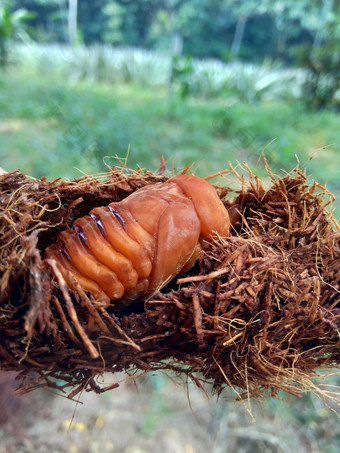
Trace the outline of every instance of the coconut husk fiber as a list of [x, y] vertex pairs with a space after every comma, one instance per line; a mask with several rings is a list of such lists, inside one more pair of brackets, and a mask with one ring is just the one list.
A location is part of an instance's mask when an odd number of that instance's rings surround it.
[[84, 389], [100, 392], [119, 385], [100, 386], [100, 378], [104, 372], [116, 373], [122, 371], [135, 376], [158, 370], [182, 372], [201, 386], [208, 381], [218, 393], [225, 387], [233, 388], [239, 399], [271, 394], [275, 396], [280, 389], [298, 396], [305, 391], [318, 391], [313, 379], [320, 370], [324, 372], [340, 366], [340, 231], [327, 206], [332, 197], [325, 189], [316, 183], [309, 185], [304, 172], [298, 169], [282, 178], [274, 177], [269, 170], [270, 186], [265, 189], [261, 181], [250, 172], [248, 177], [239, 177], [237, 190], [232, 192], [228, 187], [217, 187], [217, 192], [226, 206], [238, 204], [241, 216], [228, 238], [216, 240], [188, 273], [175, 279], [146, 303], [134, 303], [120, 312], [97, 306], [88, 294], [74, 294], [42, 255], [45, 248], [54, 242], [61, 231], [70, 227], [75, 219], [88, 213], [92, 208], [118, 201], [145, 185], [165, 180], [170, 176], [163, 166], [157, 174], [114, 167], [110, 173], [70, 180], [58, 179], [51, 181], [34, 179], [16, 171], [0, 176], [0, 289], [0, 369], [18, 372], [18, 393], [23, 393], [38, 387], [53, 387], [65, 392], [71, 398]]

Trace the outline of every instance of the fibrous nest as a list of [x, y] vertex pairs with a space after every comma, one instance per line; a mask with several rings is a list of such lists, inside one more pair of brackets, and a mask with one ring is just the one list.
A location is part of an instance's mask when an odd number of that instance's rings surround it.
[[227, 187], [216, 188], [226, 206], [238, 204], [242, 216], [229, 237], [214, 241], [199, 262], [185, 275], [174, 281], [145, 304], [138, 302], [121, 311], [96, 306], [89, 295], [72, 293], [43, 258], [43, 250], [55, 241], [60, 231], [70, 227], [75, 219], [88, 213], [92, 208], [121, 200], [144, 185], [166, 180], [168, 176], [163, 171], [157, 174], [113, 168], [109, 174], [70, 181], [59, 179], [52, 181], [32, 179], [16, 171], [0, 176], [0, 289], [0, 369], [19, 371], [20, 393], [45, 385], [67, 391], [70, 398], [83, 389], [100, 392], [116, 386], [100, 387], [97, 379], [105, 372], [125, 371], [132, 376], [159, 369], [184, 373], [200, 385], [209, 381], [218, 392], [225, 387], [232, 387], [240, 398], [262, 395], [269, 391], [274, 397], [280, 389], [298, 395], [307, 390], [319, 391], [312, 380], [317, 370], [340, 366], [340, 233], [336, 222], [326, 207], [325, 196], [331, 195], [318, 184], [308, 185], [304, 172], [297, 170], [280, 179], [270, 174], [271, 186], [266, 190], [259, 179], [250, 173], [247, 179], [239, 178], [239, 190], [233, 196]]

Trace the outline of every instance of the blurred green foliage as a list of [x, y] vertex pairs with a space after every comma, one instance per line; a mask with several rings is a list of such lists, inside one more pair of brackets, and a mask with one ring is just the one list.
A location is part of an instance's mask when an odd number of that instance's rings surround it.
[[171, 76], [170, 74], [172, 84], [177, 85], [181, 99], [186, 99], [194, 90], [194, 85], [192, 82], [192, 77], [194, 73], [194, 68], [192, 59], [190, 55], [183, 57], [177, 56], [173, 58], [171, 72]]
[[[308, 73], [304, 83], [303, 90], [308, 108], [339, 107], [339, 42], [340, 2], [332, 0], [230, 0], [99, 0], [72, 2], [77, 8], [75, 25], [77, 29], [71, 32], [70, 23], [71, 6], [66, 2], [55, 0], [12, 0], [11, 5], [11, 15], [7, 6], [4, 23], [22, 13], [24, 7], [34, 15], [27, 17], [31, 35], [38, 43], [57, 42], [74, 44], [70, 35], [78, 36], [78, 41], [88, 45], [106, 44], [124, 46], [133, 46], [169, 52], [179, 42], [178, 53], [195, 57], [213, 57], [227, 61], [241, 60], [256, 63], [271, 61], [285, 65], [306, 67]], [[180, 58], [173, 65], [173, 75], [177, 77], [180, 92], [184, 96], [195, 87], [190, 76], [190, 59]], [[0, 13], [0, 37], [1, 33], [1, 17]]]
[[[183, 37], [184, 53], [196, 56], [226, 58], [237, 55], [249, 61], [258, 61], [265, 57], [280, 58], [290, 62], [294, 61], [294, 54], [286, 51], [299, 44], [308, 44], [325, 39], [337, 31], [334, 25], [339, 19], [339, 3], [332, 0], [249, 0], [142, 0], [84, 0], [78, 3], [78, 28], [85, 44], [105, 43], [148, 48], [168, 49], [174, 30]], [[23, 7], [35, 13], [35, 17], [31, 19], [33, 37], [39, 42], [68, 42], [67, 17], [69, 4], [54, 0], [11, 0], [12, 11]], [[237, 35], [238, 25], [240, 21], [244, 23], [243, 33]]]
[[12, 12], [9, 4], [5, 3], [0, 5], [0, 68], [4, 69], [8, 65], [9, 55], [9, 47], [12, 42], [17, 38], [18, 39], [26, 37], [25, 31], [24, 22], [30, 20], [34, 15], [28, 12], [26, 9], [22, 8], [16, 10]]
[[312, 176], [336, 194], [340, 192], [339, 152], [340, 134], [337, 114], [331, 111], [317, 112], [305, 111], [302, 102], [292, 97], [262, 98], [252, 105], [236, 90], [230, 89], [212, 97], [190, 96], [185, 99], [175, 96], [169, 101], [165, 85], [146, 87], [136, 82], [94, 83], [86, 79], [60, 78], [59, 72], [50, 71], [47, 78], [43, 68], [23, 65], [0, 76], [0, 146], [1, 166], [10, 169], [20, 167], [22, 171], [33, 176], [63, 177], [74, 177], [80, 175], [79, 170], [92, 173], [106, 170], [104, 161], [109, 165], [117, 164], [114, 156], [125, 157], [130, 149], [128, 165], [134, 168], [138, 165], [153, 170], [157, 170], [162, 154], [170, 163], [174, 156], [177, 169], [195, 162], [197, 173], [203, 175], [216, 172], [226, 167], [229, 161], [250, 163], [253, 168], [258, 166], [263, 148], [274, 171], [284, 170], [289, 171], [300, 161]]
[[340, 108], [340, 45], [339, 47], [340, 34], [338, 39], [327, 40], [321, 47], [311, 49], [303, 45], [296, 51], [302, 66], [308, 68], [307, 76], [303, 86], [302, 96], [307, 107], [317, 110], [327, 107], [332, 107], [339, 112]]

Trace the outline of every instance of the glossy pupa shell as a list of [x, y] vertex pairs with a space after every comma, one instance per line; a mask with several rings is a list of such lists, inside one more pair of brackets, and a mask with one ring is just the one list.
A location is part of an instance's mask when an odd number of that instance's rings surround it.
[[182, 271], [190, 268], [198, 257], [203, 239], [211, 239], [215, 236], [229, 236], [230, 222], [228, 212], [217, 195], [213, 186], [204, 179], [189, 175], [179, 175], [169, 179], [165, 182], [148, 185], [138, 190], [120, 202], [92, 209], [88, 216], [77, 219], [71, 228], [60, 233], [56, 243], [46, 249], [46, 257], [55, 260], [60, 271], [68, 287], [76, 292], [81, 289], [89, 293], [95, 301], [107, 305], [111, 303], [121, 307], [139, 298], [148, 299]]

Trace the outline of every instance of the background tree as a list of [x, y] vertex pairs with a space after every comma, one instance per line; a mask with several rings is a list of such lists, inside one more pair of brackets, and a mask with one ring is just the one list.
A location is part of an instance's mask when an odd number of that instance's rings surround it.
[[1, 6], [0, 4], [0, 66], [3, 70], [8, 64], [9, 56], [9, 45], [15, 38], [20, 39], [26, 38], [26, 35], [24, 31], [24, 21], [32, 17], [24, 8], [19, 9], [13, 12], [12, 13], [9, 5], [5, 5]]
[[75, 45], [77, 43], [78, 39], [77, 21], [78, 9], [78, 0], [69, 0], [68, 3], [68, 30], [70, 43], [71, 45]]

